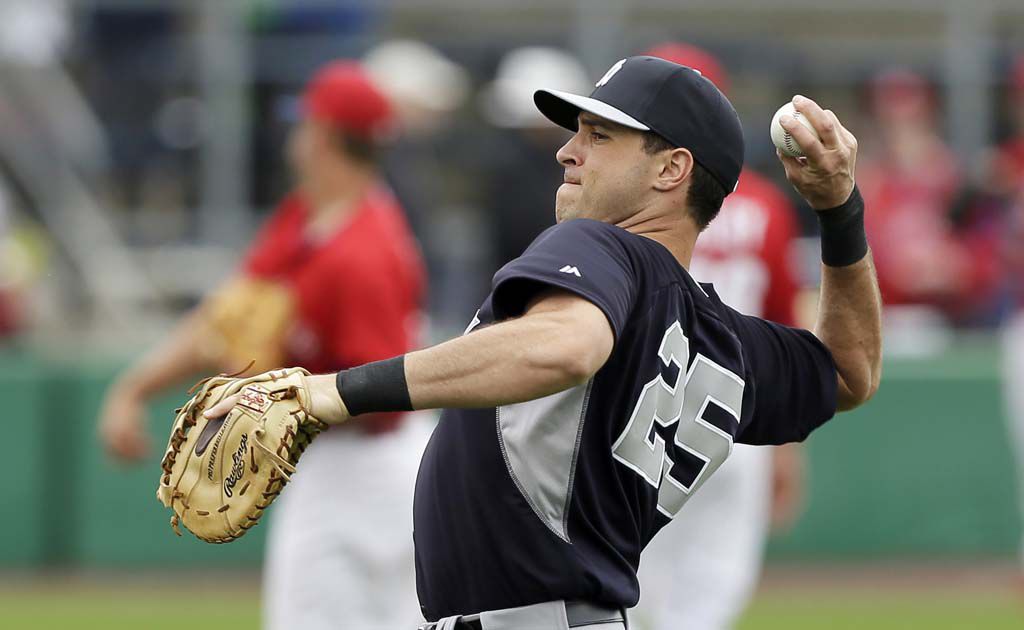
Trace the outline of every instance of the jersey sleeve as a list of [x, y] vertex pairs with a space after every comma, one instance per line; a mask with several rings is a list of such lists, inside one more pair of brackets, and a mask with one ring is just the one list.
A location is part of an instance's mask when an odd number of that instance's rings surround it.
[[809, 331], [790, 327], [733, 312], [736, 332], [740, 339], [751, 377], [746, 386], [750, 393], [753, 410], [749, 420], [740, 426], [736, 441], [745, 444], [766, 445], [802, 441], [814, 430], [833, 417], [836, 410], [838, 379], [832, 355], [822, 342]]
[[603, 311], [612, 327], [616, 340], [620, 337], [636, 298], [637, 276], [618, 227], [587, 219], [575, 219], [550, 228], [537, 237], [522, 255], [507, 264], [494, 276], [492, 290], [492, 304], [496, 321], [521, 315], [533, 297], [541, 290], [554, 287], [571, 292], [591, 302]]

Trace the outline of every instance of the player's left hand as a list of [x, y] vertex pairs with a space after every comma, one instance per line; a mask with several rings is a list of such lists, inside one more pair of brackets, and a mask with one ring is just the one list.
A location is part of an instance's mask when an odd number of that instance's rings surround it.
[[813, 100], [798, 95], [793, 98], [793, 105], [811, 124], [817, 132], [818, 137], [791, 116], [782, 116], [779, 123], [799, 144], [806, 156], [799, 158], [789, 157], [776, 152], [785, 169], [788, 180], [814, 210], [824, 210], [840, 206], [848, 200], [853, 191], [855, 183], [855, 164], [858, 145], [855, 136], [845, 128], [831, 110], [823, 109]]
[[108, 393], [101, 410], [97, 430], [101, 441], [108, 453], [119, 460], [127, 462], [137, 462], [143, 460], [151, 450], [149, 438], [146, 429], [146, 415], [144, 398], [126, 387], [115, 385]]
[[[311, 415], [328, 424], [340, 424], [348, 421], [351, 417], [336, 388], [334, 374], [312, 375], [306, 378], [310, 397]], [[239, 398], [239, 393], [226, 398], [202, 413], [207, 419], [211, 419], [226, 416], [237, 403]]]

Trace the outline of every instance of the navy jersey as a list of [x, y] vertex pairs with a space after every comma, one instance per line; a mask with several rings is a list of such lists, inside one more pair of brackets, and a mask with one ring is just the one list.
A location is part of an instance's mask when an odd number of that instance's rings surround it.
[[636, 574], [642, 549], [728, 457], [733, 443], [776, 444], [801, 440], [835, 413], [837, 377], [830, 353], [811, 333], [745, 316], [722, 304], [711, 287], [698, 285], [662, 244], [601, 222], [579, 219], [556, 225], [539, 236], [521, 257], [510, 262], [494, 276], [492, 291], [468, 330], [520, 315], [537, 292], [554, 286], [580, 295], [602, 309], [614, 331], [615, 345], [607, 362], [586, 384], [536, 400], [495, 408], [445, 410], [424, 453], [416, 485], [414, 521], [418, 594], [427, 620], [562, 599], [619, 607], [635, 606], [640, 594]]

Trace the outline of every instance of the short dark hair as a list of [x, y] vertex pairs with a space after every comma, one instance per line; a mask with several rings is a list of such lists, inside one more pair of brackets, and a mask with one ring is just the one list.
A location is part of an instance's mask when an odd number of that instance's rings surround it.
[[[719, 181], [713, 177], [710, 172], [698, 163], [694, 162], [686, 203], [689, 211], [697, 224], [700, 230], [704, 230], [718, 214], [728, 193]], [[662, 151], [676, 149], [675, 145], [656, 132], [646, 130], [643, 134], [643, 150], [649, 155], [653, 155]]]
[[374, 140], [339, 129], [332, 132], [335, 147], [351, 159], [365, 164], [372, 165], [376, 164], [378, 160], [379, 148], [378, 144]]

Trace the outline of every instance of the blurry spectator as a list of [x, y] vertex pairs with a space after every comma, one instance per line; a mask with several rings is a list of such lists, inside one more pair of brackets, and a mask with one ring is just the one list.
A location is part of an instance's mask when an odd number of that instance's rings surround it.
[[969, 240], [955, 230], [949, 215], [963, 176], [953, 153], [939, 136], [936, 98], [932, 86], [921, 76], [905, 70], [889, 70], [875, 77], [869, 85], [869, 109], [874, 121], [873, 132], [865, 138], [863, 157], [858, 165], [858, 181], [870, 211], [866, 216], [866, 224], [885, 305], [931, 305], [955, 320], [967, 317], [973, 304], [986, 298], [993, 282], [992, 266], [985, 264], [985, 247], [972, 248]]
[[[289, 136], [288, 157], [296, 178], [296, 189], [282, 201], [250, 247], [234, 278], [184, 318], [166, 340], [124, 373], [109, 390], [101, 415], [100, 434], [108, 451], [124, 459], [139, 459], [148, 451], [144, 422], [144, 403], [193, 374], [218, 370], [231, 373], [255, 358], [256, 371], [282, 365], [299, 365], [313, 372], [331, 372], [401, 353], [414, 348], [422, 290], [420, 258], [399, 206], [380, 179], [376, 155], [383, 132], [392, 126], [391, 105], [356, 62], [336, 62], [321, 69], [307, 86], [303, 99], [303, 117]], [[302, 474], [296, 474], [272, 513], [264, 575], [265, 627], [269, 630], [292, 628], [315, 630], [343, 627], [378, 630], [412, 626], [420, 617], [415, 595], [410, 527], [413, 484], [419, 452], [425, 442], [420, 429], [397, 414], [378, 414], [364, 422], [325, 432], [304, 452]]]
[[490, 155], [483, 207], [492, 220], [496, 262], [500, 266], [519, 256], [540, 232], [554, 224], [554, 209], [551, 192], [562, 184], [563, 170], [554, 155], [568, 138], [566, 131], [553, 125], [539, 113], [533, 102], [533, 92], [543, 87], [576, 93], [590, 93], [590, 85], [586, 72], [578, 60], [562, 50], [544, 47], [526, 47], [510, 51], [501, 59], [495, 79], [484, 90], [481, 96], [481, 110], [486, 120], [502, 131]]
[[384, 153], [382, 163], [385, 175], [407, 213], [412, 227], [423, 247], [430, 279], [431, 292], [429, 309], [434, 330], [458, 332], [464, 328], [466, 314], [473, 312], [490, 279], [478, 270], [487, 269], [486, 248], [481, 245], [484, 227], [478, 213], [472, 213], [464, 202], [460, 204], [461, 153], [456, 142], [456, 112], [467, 100], [469, 93], [469, 77], [463, 68], [423, 42], [408, 40], [391, 40], [378, 45], [364, 55], [364, 66], [394, 103], [401, 132]]
[[[803, 457], [799, 444], [770, 448], [736, 444], [730, 457], [677, 517], [655, 537], [640, 563], [641, 596], [637, 621], [649, 621], [651, 630], [694, 628], [702, 630], [724, 630], [732, 627], [744, 610], [758, 582], [766, 538], [771, 526], [789, 526], [802, 508], [803, 484]], [[745, 167], [736, 191], [726, 198], [719, 215], [700, 236], [689, 271], [697, 281], [713, 283], [723, 301], [741, 312], [796, 326], [794, 309], [798, 288], [791, 263], [797, 231], [795, 213], [785, 194], [757, 172]], [[717, 60], [704, 50], [684, 44], [662, 44], [645, 53], [695, 68], [723, 91], [728, 90], [728, 76]]]

